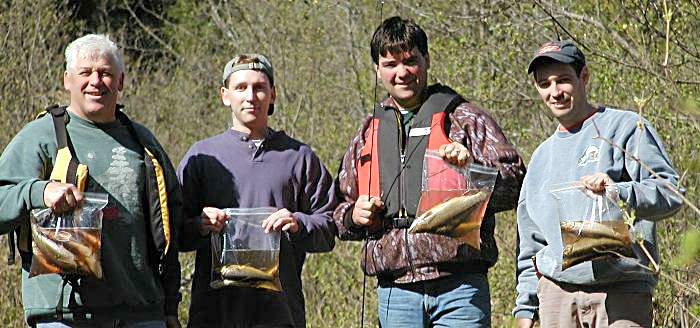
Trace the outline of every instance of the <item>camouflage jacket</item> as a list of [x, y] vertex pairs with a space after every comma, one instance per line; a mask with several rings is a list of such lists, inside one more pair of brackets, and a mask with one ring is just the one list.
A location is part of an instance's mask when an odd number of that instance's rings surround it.
[[[450, 139], [460, 142], [469, 149], [475, 162], [499, 168], [499, 175], [481, 227], [481, 241], [480, 250], [469, 247], [452, 238], [435, 234], [408, 234], [405, 229], [385, 229], [379, 236], [367, 239], [366, 229], [355, 225], [351, 218], [355, 201], [358, 197], [357, 171], [355, 165], [357, 159], [365, 143], [365, 133], [371, 121], [371, 116], [363, 120], [360, 128], [349, 144], [340, 165], [337, 184], [339, 196], [342, 202], [334, 211], [334, 220], [338, 229], [340, 240], [366, 240], [363, 250], [361, 264], [364, 272], [371, 276], [378, 276], [380, 280], [404, 283], [434, 279], [458, 272], [484, 272], [497, 261], [498, 251], [494, 237], [495, 213], [515, 208], [525, 172], [525, 165], [516, 150], [508, 141], [495, 121], [483, 110], [467, 102], [463, 102], [448, 116], [451, 121], [449, 135]], [[397, 108], [390, 97], [383, 101], [382, 105]], [[420, 188], [420, 186], [409, 186], [409, 188]]]

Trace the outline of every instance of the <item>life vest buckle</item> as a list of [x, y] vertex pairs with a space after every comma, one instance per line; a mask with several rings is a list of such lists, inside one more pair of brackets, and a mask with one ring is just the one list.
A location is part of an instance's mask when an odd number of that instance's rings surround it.
[[397, 218], [392, 218], [392, 227], [396, 229], [401, 229], [410, 227], [412, 221], [410, 218], [406, 217], [399, 217]]

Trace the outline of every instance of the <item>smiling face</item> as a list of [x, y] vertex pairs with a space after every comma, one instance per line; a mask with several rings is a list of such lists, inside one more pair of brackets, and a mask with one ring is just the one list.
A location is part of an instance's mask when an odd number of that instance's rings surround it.
[[220, 91], [222, 100], [225, 106], [230, 107], [232, 112], [233, 124], [232, 129], [250, 134], [252, 138], [259, 138], [264, 137], [268, 119], [268, 107], [275, 102], [275, 91], [270, 82], [267, 76], [264, 72], [255, 70], [240, 70], [231, 74], [228, 80], [228, 87], [222, 87]]
[[64, 72], [64, 87], [70, 94], [70, 101], [69, 110], [84, 119], [98, 123], [107, 123], [115, 120], [115, 114], [118, 95], [122, 91], [124, 75], [119, 69], [111, 55], [96, 55], [88, 54], [86, 55], [78, 55], [73, 66]]
[[588, 72], [585, 66], [578, 77], [572, 65], [561, 63], [551, 63], [542, 65], [536, 69], [534, 75], [536, 88], [541, 98], [561, 124], [566, 127], [579, 123], [592, 113], [592, 107], [587, 103], [585, 87], [588, 81]]
[[377, 78], [381, 80], [384, 87], [391, 96], [401, 108], [410, 108], [420, 104], [421, 96], [427, 85], [427, 74], [430, 64], [428, 55], [423, 55], [416, 46], [409, 52], [393, 53], [388, 51], [386, 55], [380, 55], [378, 59], [378, 63], [375, 67]]

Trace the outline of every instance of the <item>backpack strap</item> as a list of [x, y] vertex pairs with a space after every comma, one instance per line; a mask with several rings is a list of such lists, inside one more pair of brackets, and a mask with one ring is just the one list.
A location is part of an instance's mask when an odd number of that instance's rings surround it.
[[77, 185], [77, 172], [79, 163], [76, 156], [68, 135], [66, 127], [67, 121], [69, 117], [66, 113], [66, 106], [51, 105], [46, 108], [46, 112], [52, 116], [57, 147], [57, 153], [54, 167], [51, 173], [50, 180]]
[[[66, 112], [67, 106], [52, 105], [46, 107], [43, 112], [36, 116], [39, 118], [47, 114], [51, 114], [57, 147], [56, 159], [49, 180], [65, 183], [69, 183], [75, 185], [80, 191], [84, 191], [88, 173], [88, 167], [78, 161], [66, 127], [70, 119]], [[18, 235], [18, 246], [21, 251], [26, 252], [31, 252], [31, 243], [30, 228], [28, 223], [22, 223], [17, 231]], [[14, 264], [15, 253], [13, 236], [9, 233], [8, 244], [8, 264]]]

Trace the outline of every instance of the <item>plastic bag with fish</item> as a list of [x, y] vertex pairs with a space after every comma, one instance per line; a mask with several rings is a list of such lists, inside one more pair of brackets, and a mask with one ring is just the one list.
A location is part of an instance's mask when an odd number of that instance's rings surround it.
[[212, 276], [210, 286], [217, 289], [227, 286], [237, 286], [266, 289], [278, 292], [282, 290], [279, 278], [279, 261], [280, 239], [281, 235], [279, 231], [265, 232], [262, 227], [262, 221], [278, 210], [270, 207], [261, 208], [226, 208], [222, 210], [228, 215], [228, 220], [221, 231], [212, 233], [211, 238], [212, 262]]
[[56, 213], [50, 209], [32, 210], [30, 219], [33, 255], [30, 270], [29, 277], [45, 274], [75, 274], [85, 276], [92, 276], [99, 279], [103, 278], [100, 260], [102, 217], [102, 209], [108, 204], [108, 195], [103, 193], [95, 193], [85, 192], [82, 207], [77, 207], [70, 212]]
[[562, 254], [562, 271], [583, 262], [615, 256], [634, 257], [628, 225], [624, 222], [622, 213], [616, 203], [618, 198], [615, 185], [607, 187], [605, 193], [596, 194], [585, 188], [579, 181], [555, 185], [550, 187], [550, 193], [556, 201], [556, 206], [560, 225], [563, 249]]
[[476, 249], [480, 249], [480, 226], [498, 173], [497, 169], [471, 163], [463, 167], [457, 167], [443, 160], [439, 153], [430, 150], [425, 153], [423, 168], [422, 190], [415, 219], [409, 228], [409, 233], [431, 233], [445, 235], [456, 239]]

